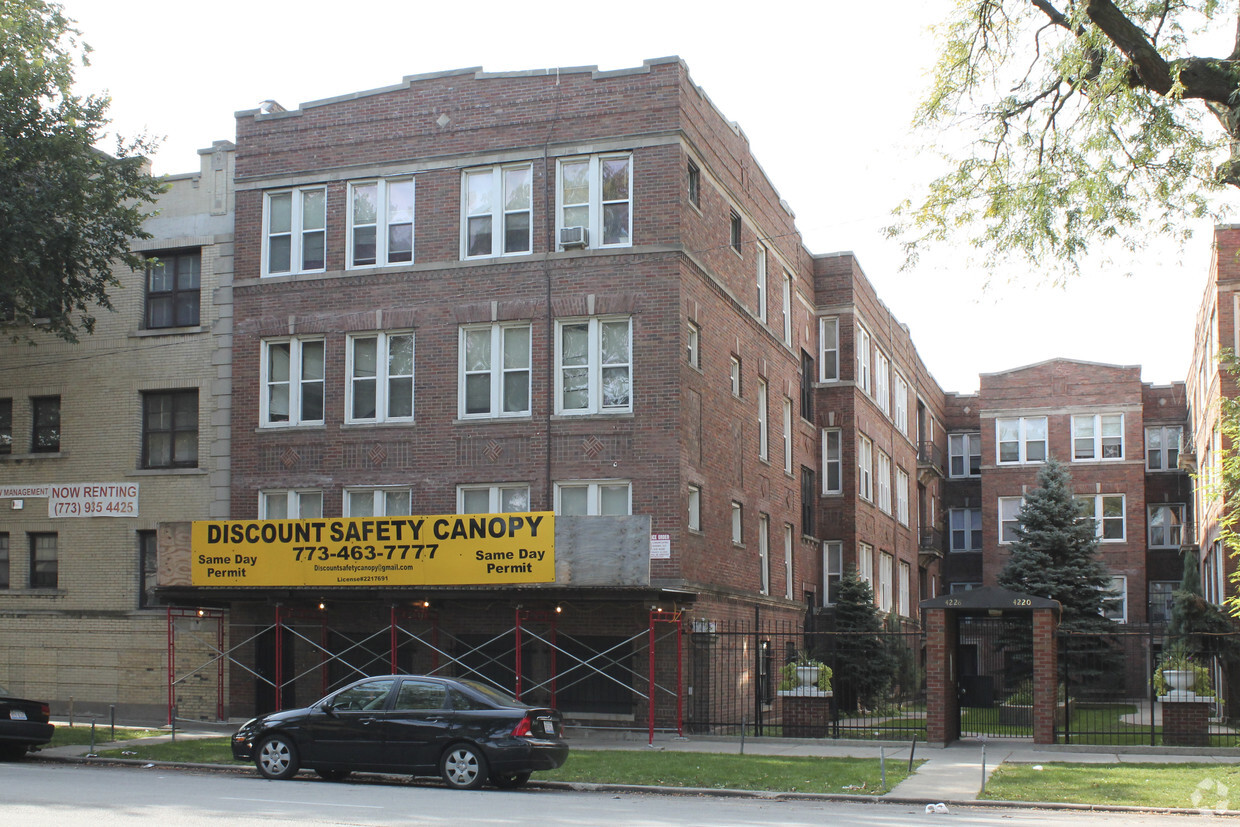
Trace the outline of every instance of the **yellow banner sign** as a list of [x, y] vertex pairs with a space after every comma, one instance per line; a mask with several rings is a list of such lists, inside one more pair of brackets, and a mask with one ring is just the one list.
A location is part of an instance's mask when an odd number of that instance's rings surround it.
[[499, 585], [555, 582], [553, 512], [530, 513], [249, 521], [194, 521], [192, 531], [192, 584], [196, 586], [262, 587], [345, 586]]

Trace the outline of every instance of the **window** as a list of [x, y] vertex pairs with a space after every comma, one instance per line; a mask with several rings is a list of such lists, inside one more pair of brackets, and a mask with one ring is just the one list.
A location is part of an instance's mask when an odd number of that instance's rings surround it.
[[689, 485], [687, 493], [687, 503], [688, 507], [687, 522], [687, 527], [693, 531], [701, 531], [701, 490], [699, 486]]
[[0, 589], [11, 589], [10, 570], [9, 533], [0, 533]]
[[896, 493], [897, 515], [899, 521], [902, 525], [909, 526], [910, 522], [909, 497], [909, 475], [901, 468], [897, 467], [896, 472]]
[[837, 317], [824, 317], [819, 320], [820, 363], [821, 369], [820, 381], [826, 382], [839, 380], [839, 321]]
[[630, 318], [595, 318], [557, 322], [556, 357], [556, 386], [557, 414], [622, 413], [632, 411], [631, 379], [632, 363], [631, 355], [632, 331]]
[[825, 605], [830, 605], [836, 603], [843, 571], [842, 550], [843, 543], [839, 541], [824, 541], [822, 545], [823, 557], [824, 586], [823, 591]]
[[870, 332], [860, 325], [857, 325], [857, 387], [870, 394]]
[[54, 533], [29, 533], [30, 548], [29, 587], [33, 589], [54, 589], [58, 587], [58, 535]]
[[813, 386], [814, 366], [812, 357], [806, 352], [802, 350], [801, 357], [800, 386], [800, 414], [802, 418], [813, 422]]
[[949, 475], [954, 478], [979, 476], [981, 463], [981, 434], [977, 433], [949, 434]]
[[562, 228], [583, 227], [587, 234], [587, 247], [627, 246], [631, 245], [631, 206], [632, 172], [631, 155], [599, 156], [561, 160], [558, 166], [557, 211], [557, 236]]
[[1122, 414], [1104, 414], [1100, 415], [1076, 415], [1072, 417], [1073, 461], [1096, 460], [1122, 460], [1124, 455], [1124, 420]]
[[980, 588], [982, 584], [979, 582], [952, 582], [949, 587], [949, 594], [955, 594], [965, 592]]
[[1083, 517], [1094, 520], [1098, 538], [1103, 542], [1117, 542], [1125, 540], [1125, 498], [1123, 494], [1077, 496], [1076, 501]]
[[562, 516], [626, 516], [631, 514], [631, 490], [629, 481], [608, 481], [555, 483], [556, 514]]
[[1010, 544], [1018, 539], [1017, 530], [1020, 524], [1020, 511], [1023, 499], [1022, 497], [1000, 497], [998, 501], [999, 511], [999, 544]]
[[838, 428], [831, 428], [822, 430], [823, 448], [823, 467], [824, 473], [823, 494], [837, 494], [842, 492], [842, 430]]
[[792, 345], [792, 324], [793, 320], [792, 305], [792, 275], [786, 269], [783, 273], [781, 288], [782, 326], [784, 344], [788, 346]]
[[696, 369], [701, 369], [700, 356], [700, 327], [691, 321], [687, 323], [687, 360], [690, 366]]
[[880, 610], [889, 613], [892, 609], [894, 566], [894, 557], [889, 553], [881, 551], [879, 563], [879, 575], [878, 604]]
[[873, 448], [871, 440], [863, 435], [859, 435], [858, 446], [858, 494], [863, 500], [873, 501], [873, 485], [872, 481], [873, 465]]
[[784, 472], [791, 475], [793, 468], [793, 437], [792, 402], [789, 398], [784, 398], [782, 408], [783, 416], [782, 420], [784, 452]]
[[760, 578], [760, 594], [770, 594], [770, 563], [769, 559], [770, 525], [770, 516], [764, 513], [759, 516], [759, 556]]
[[890, 415], [890, 363], [888, 357], [880, 350], [876, 350], [874, 356], [874, 391], [876, 400], [880, 409], [886, 414]]
[[152, 468], [197, 467], [199, 414], [198, 407], [198, 390], [190, 390], [166, 392], [148, 392], [143, 394], [143, 445], [142, 468]]
[[530, 511], [530, 501], [529, 486], [525, 484], [496, 484], [494, 485], [460, 485], [457, 490], [457, 513], [462, 514], [480, 514], [526, 512]]
[[902, 561], [899, 563], [898, 582], [898, 609], [900, 616], [911, 617], [910, 587], [911, 573], [911, 565], [907, 562]]
[[139, 601], [138, 608], [150, 608], [159, 606], [161, 602], [156, 596], [158, 570], [157, 547], [157, 532], [152, 530], [142, 530], [137, 532], [139, 559], [139, 570], [141, 579], [138, 597]]
[[691, 159], [687, 164], [687, 193], [689, 202], [695, 207], [700, 208], [701, 180], [700, 169]]
[[325, 240], [326, 188], [320, 186], [269, 193], [265, 196], [264, 215], [264, 235], [266, 242], [263, 249], [262, 275], [275, 275], [325, 270]]
[[59, 396], [47, 396], [31, 398], [32, 416], [32, 431], [31, 452], [36, 453], [58, 453], [61, 448], [61, 416], [60, 407], [61, 401]]
[[1182, 427], [1178, 426], [1148, 427], [1145, 432], [1146, 450], [1146, 468], [1153, 471], [1168, 470], [1172, 471], [1177, 470], [1179, 449], [1182, 437]]
[[907, 382], [901, 374], [897, 372], [894, 375], [894, 388], [893, 392], [894, 402], [894, 420], [897, 430], [902, 434], [907, 435], [909, 422], [908, 417], [908, 400], [909, 390]]
[[813, 536], [815, 529], [815, 472], [811, 469], [802, 465], [801, 470], [801, 523], [802, 535]]
[[767, 248], [760, 243], [756, 243], [756, 306], [758, 319], [764, 323], [767, 319]]
[[1104, 600], [1102, 614], [1110, 620], [1120, 623], [1127, 623], [1127, 576], [1111, 576], [1110, 581], [1110, 596]]
[[732, 542], [737, 545], [743, 544], [743, 512], [741, 503], [733, 501], [731, 504], [731, 518]]
[[[963, 551], [977, 551], [982, 549], [982, 513], [980, 509], [974, 508], [949, 509], [950, 550], [954, 552]], [[1016, 503], [1019, 511], [1019, 497]], [[1007, 526], [1003, 526], [1003, 530], [1007, 530]]]
[[768, 410], [768, 385], [765, 379], [759, 378], [758, 382], [757, 407], [757, 424], [759, 441], [758, 450], [759, 458], [764, 461], [768, 461], [769, 455]]
[[1174, 505], [1151, 505], [1148, 509], [1149, 522], [1148, 527], [1148, 541], [1150, 547], [1173, 548], [1179, 548], [1183, 541], [1183, 527], [1185, 511], [1185, 506], [1181, 504]]
[[411, 421], [414, 417], [413, 399], [414, 379], [414, 334], [408, 333], [380, 333], [372, 335], [350, 336], [348, 340], [348, 353], [347, 422], [370, 422]]
[[169, 253], [147, 259], [146, 272], [147, 289], [146, 300], [146, 328], [152, 329], [198, 325], [200, 320], [200, 281], [201, 253], [197, 250], [178, 253]]
[[529, 415], [531, 410], [531, 328], [529, 324], [462, 326], [460, 336], [460, 406], [459, 415], [463, 418], [518, 416]]
[[732, 395], [739, 398], [741, 394], [741, 361], [739, 357], [735, 356], [730, 356], [730, 382]]
[[741, 236], [742, 220], [740, 216], [735, 210], [731, 210], [729, 223], [730, 235], [729, 244], [736, 253], [740, 254], [742, 249], [742, 240]]
[[891, 464], [890, 457], [881, 450], [877, 450], [876, 470], [878, 499], [877, 504], [883, 512], [890, 514], [892, 505], [891, 496]]
[[13, 406], [11, 397], [6, 399], [0, 399], [0, 454], [8, 454], [12, 453], [13, 434], [12, 421]]
[[1019, 417], [1019, 418], [996, 419], [996, 427], [998, 450], [998, 463], [1003, 464], [1030, 463], [1040, 463], [1046, 461], [1047, 451], [1047, 417]]
[[1149, 586], [1149, 606], [1148, 619], [1151, 624], [1164, 624], [1170, 621], [1174, 590], [1179, 589], [1179, 581], [1150, 581]]
[[870, 585], [872, 590], [874, 582], [873, 571], [873, 547], [870, 543], [860, 542], [858, 546], [858, 557], [857, 574], [859, 579]]
[[323, 496], [320, 490], [273, 490], [260, 492], [259, 499], [259, 519], [302, 519], [323, 517]]
[[343, 517], [403, 516], [411, 514], [411, 492], [409, 488], [356, 488], [344, 490]]
[[785, 524], [784, 529], [784, 568], [785, 590], [785, 598], [789, 600], [793, 599], [793, 528], [790, 524]]
[[476, 258], [529, 253], [532, 249], [532, 165], [524, 164], [465, 171], [462, 186], [462, 258]]
[[409, 263], [413, 261], [414, 239], [414, 180], [410, 177], [350, 183], [349, 188], [348, 267], [356, 267]]
[[262, 401], [261, 420], [262, 426], [280, 426], [323, 423], [324, 414], [324, 340], [291, 338], [280, 340], [263, 340], [262, 383], [265, 389]]

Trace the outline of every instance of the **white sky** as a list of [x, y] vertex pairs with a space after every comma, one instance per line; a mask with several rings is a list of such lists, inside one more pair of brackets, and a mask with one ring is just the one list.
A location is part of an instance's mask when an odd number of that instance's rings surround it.
[[896, 0], [883, 4], [775, 1], [756, 6], [636, 0], [621, 5], [475, 1], [463, 4], [376, 0], [363, 3], [226, 0], [197, 4], [167, 0], [60, 0], [94, 49], [91, 66], [78, 73], [78, 92], [110, 92], [114, 130], [125, 136], [144, 131], [165, 138], [153, 165], [158, 174], [196, 171], [198, 149], [235, 136], [234, 114], [271, 97], [290, 110], [305, 102], [397, 83], [406, 75], [476, 66], [495, 71], [596, 65], [606, 70], [640, 65], [643, 59], [677, 54], [726, 118], [736, 121], [748, 136], [756, 158], [796, 215], [805, 244], [813, 254], [852, 250], [888, 307], [909, 327], [922, 358], [946, 391], [975, 391], [979, 373], [999, 371], [1059, 356], [1098, 362], [1143, 366], [1143, 380], [1162, 383], [1185, 378], [1191, 353], [1193, 325], [1209, 263], [1210, 225], [1203, 225], [1185, 249], [1152, 249], [1138, 259], [1090, 269], [1064, 289], [1043, 285], [1040, 272], [1019, 272], [1012, 283], [992, 283], [957, 249], [940, 249], [903, 273], [900, 246], [882, 236], [892, 208], [929, 179], [928, 159], [916, 156], [925, 139], [907, 129], [935, 53], [928, 26], [944, 18], [948, 0]]

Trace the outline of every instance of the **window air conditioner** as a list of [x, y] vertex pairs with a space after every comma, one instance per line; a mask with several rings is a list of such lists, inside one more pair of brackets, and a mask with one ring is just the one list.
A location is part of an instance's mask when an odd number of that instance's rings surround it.
[[575, 226], [571, 227], [562, 227], [560, 231], [559, 241], [562, 248], [586, 247], [588, 243], [588, 228], [580, 226]]

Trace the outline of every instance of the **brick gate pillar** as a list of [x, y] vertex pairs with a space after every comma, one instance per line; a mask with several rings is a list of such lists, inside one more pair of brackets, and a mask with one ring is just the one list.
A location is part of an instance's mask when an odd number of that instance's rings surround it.
[[1058, 703], [1057, 639], [1057, 612], [1051, 608], [1034, 608], [1033, 613], [1033, 637], [1032, 644], [1034, 665], [1033, 684], [1033, 724], [1035, 744], [1053, 744], [1055, 740], [1055, 728]]
[[927, 742], [946, 746], [958, 739], [960, 726], [958, 697], [956, 691], [955, 657], [957, 642], [957, 625], [955, 612], [944, 608], [926, 608], [924, 615], [926, 635]]

